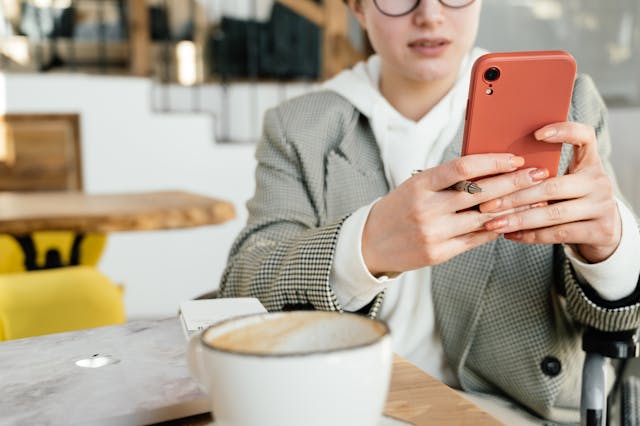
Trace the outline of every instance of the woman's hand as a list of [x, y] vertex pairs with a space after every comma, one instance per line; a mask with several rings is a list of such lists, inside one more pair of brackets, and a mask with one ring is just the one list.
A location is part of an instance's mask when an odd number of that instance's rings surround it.
[[[372, 207], [363, 231], [362, 252], [365, 264], [373, 275], [397, 273], [441, 263], [463, 252], [497, 238], [500, 234], [484, 228], [486, 222], [496, 217], [496, 213], [484, 213], [477, 210], [466, 210], [477, 205], [535, 185], [549, 175], [545, 170], [514, 170], [523, 165], [524, 160], [511, 154], [482, 154], [463, 157], [422, 172], [412, 177], [381, 199]], [[494, 176], [477, 181], [484, 191], [474, 194], [446, 189], [458, 181], [475, 179], [482, 176]]]
[[574, 154], [566, 176], [552, 177], [536, 187], [530, 188], [492, 200], [480, 205], [481, 212], [496, 212], [500, 210], [529, 205], [539, 205], [540, 207], [510, 214], [491, 220], [484, 225], [486, 230], [505, 234], [505, 238], [525, 243], [539, 243], [544, 244], [565, 243], [576, 244], [579, 252], [589, 262], [595, 263], [605, 260], [616, 250], [621, 238], [621, 220], [613, 194], [612, 182], [605, 172], [598, 155], [596, 135], [593, 128], [583, 124], [571, 122], [564, 122], [546, 126], [535, 132], [536, 139], [549, 143], [560, 143], [565, 142], [574, 145]]

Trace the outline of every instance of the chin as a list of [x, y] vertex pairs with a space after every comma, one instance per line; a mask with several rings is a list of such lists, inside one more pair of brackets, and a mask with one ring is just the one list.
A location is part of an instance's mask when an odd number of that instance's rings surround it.
[[455, 78], [459, 71], [460, 65], [462, 61], [462, 57], [452, 57], [452, 55], [447, 55], [447, 56], [435, 59], [428, 59], [420, 61], [412, 67], [406, 67], [414, 75], [416, 80], [424, 82], [430, 82], [445, 79]]
[[440, 80], [450, 78], [452, 74], [458, 73], [453, 67], [449, 66], [438, 66], [434, 64], [434, 65], [420, 67], [412, 72], [411, 72], [413, 79], [417, 81], [426, 83]]

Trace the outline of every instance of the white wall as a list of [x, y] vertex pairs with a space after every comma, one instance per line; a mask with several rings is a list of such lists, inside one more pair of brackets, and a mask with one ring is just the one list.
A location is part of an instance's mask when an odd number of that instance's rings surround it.
[[[254, 145], [214, 143], [212, 116], [205, 114], [159, 114], [151, 112], [152, 85], [148, 80], [135, 78], [48, 74], [44, 75], [7, 75], [0, 78], [0, 109], [5, 108], [7, 112], [77, 112], [81, 114], [81, 132], [85, 186], [87, 193], [176, 189], [192, 191], [228, 200], [234, 203], [238, 212], [238, 218], [227, 224], [183, 230], [148, 232], [115, 233], [111, 235], [99, 268], [117, 282], [125, 283], [127, 312], [130, 318], [166, 316], [175, 313], [177, 303], [217, 287], [231, 243], [247, 218], [243, 205], [253, 192]], [[634, 203], [636, 212], [640, 212], [640, 109], [613, 109], [610, 113], [614, 146], [613, 160], [625, 195]], [[239, 95], [232, 98], [232, 129], [238, 129], [243, 137], [253, 137], [258, 134], [261, 124], [247, 121], [248, 100], [257, 98], [263, 109], [283, 98], [282, 91], [268, 85], [255, 97], [246, 97], [246, 90], [237, 87]], [[203, 90], [205, 105], [217, 105], [218, 88]], [[286, 89], [285, 97], [292, 97], [302, 90], [299, 84]], [[2, 96], [3, 82], [6, 96]]]
[[615, 108], [609, 110], [609, 116], [612, 141], [612, 151], [611, 160], [615, 168], [617, 178], [624, 196], [631, 203], [637, 215], [640, 215], [640, 108]]

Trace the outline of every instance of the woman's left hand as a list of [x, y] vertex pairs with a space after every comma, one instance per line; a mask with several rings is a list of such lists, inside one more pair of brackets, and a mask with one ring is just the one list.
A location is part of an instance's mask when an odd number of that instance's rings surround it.
[[575, 244], [581, 255], [589, 262], [596, 263], [606, 259], [616, 250], [621, 238], [621, 220], [613, 193], [613, 186], [611, 180], [604, 170], [598, 154], [596, 136], [593, 128], [584, 124], [572, 122], [550, 124], [536, 131], [534, 136], [542, 143], [560, 143], [565, 142], [573, 145], [574, 151], [567, 173], [562, 176], [549, 178], [538, 185], [518, 191], [506, 196], [480, 204], [480, 212], [496, 212], [517, 207], [533, 207], [493, 219], [485, 224], [485, 229], [504, 234], [507, 239], [524, 243], [537, 244], [551, 244], [560, 243]]

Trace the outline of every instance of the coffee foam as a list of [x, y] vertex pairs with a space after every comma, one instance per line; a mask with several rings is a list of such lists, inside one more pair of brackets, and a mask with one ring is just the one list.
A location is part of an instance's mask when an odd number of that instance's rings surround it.
[[204, 334], [204, 340], [209, 346], [226, 351], [265, 355], [279, 355], [309, 353], [346, 349], [373, 343], [389, 331], [384, 324], [358, 315], [316, 311], [314, 312], [295, 312], [259, 315], [240, 319], [222, 325], [218, 331], [215, 326]]

